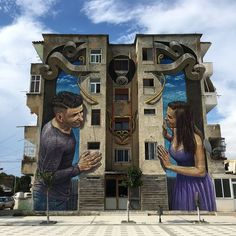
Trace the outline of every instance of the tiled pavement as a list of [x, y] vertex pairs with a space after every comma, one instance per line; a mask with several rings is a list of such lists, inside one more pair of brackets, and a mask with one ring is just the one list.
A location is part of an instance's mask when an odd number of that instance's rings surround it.
[[65, 225], [56, 225], [52, 226], [0, 226], [0, 236], [7, 235], [25, 235], [29, 236], [42, 235], [57, 235], [76, 236], [74, 235], [93, 236], [133, 236], [137, 235], [150, 236], [158, 235], [165, 236], [171, 235], [186, 236], [190, 235], [213, 236], [220, 236], [224, 235], [231, 236], [236, 236], [236, 226], [234, 225], [174, 225]]
[[2, 216], [0, 218], [0, 236], [11, 235], [35, 236], [36, 235], [54, 235], [59, 236], [64, 235], [68, 236], [72, 235], [95, 236], [136, 236], [134, 235], [143, 236], [141, 235], [148, 236], [159, 235], [164, 236], [171, 235], [185, 236], [189, 235], [194, 236], [194, 235], [209, 236], [220, 236], [224, 235], [231, 236], [236, 236], [236, 218], [235, 214], [222, 216], [209, 215], [203, 216], [205, 223], [194, 223], [197, 217], [193, 215], [167, 215], [162, 216], [162, 223], [158, 223], [158, 219], [157, 216], [148, 216], [147, 214], [133, 215], [131, 214], [130, 219], [136, 222], [134, 223], [121, 223], [122, 220], [126, 220], [126, 214], [105, 214], [98, 216], [51, 216], [49, 220], [55, 220], [58, 222], [53, 225], [39, 225], [42, 221], [46, 220], [46, 216], [28, 216], [24, 217]]

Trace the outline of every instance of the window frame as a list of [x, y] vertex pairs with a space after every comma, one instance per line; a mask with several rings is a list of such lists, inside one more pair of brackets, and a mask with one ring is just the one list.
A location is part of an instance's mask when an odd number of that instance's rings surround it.
[[[154, 108], [144, 108], [144, 115], [149, 115], [153, 116], [156, 115], [156, 109]], [[147, 113], [147, 111], [154, 111], [154, 113]]]
[[[100, 149], [100, 145], [101, 143], [100, 142], [92, 141], [88, 141], [87, 144], [87, 149], [90, 150], [99, 150]], [[93, 144], [98, 144], [99, 147], [97, 148], [92, 148], [88, 146]]]
[[[151, 160], [155, 160], [159, 159], [157, 157], [157, 149], [156, 151], [157, 146], [157, 142], [153, 141], [145, 141], [144, 146], [145, 149], [145, 160], [149, 161]], [[153, 159], [150, 158], [151, 151], [150, 149], [150, 145], [152, 144], [154, 145], [153, 150]], [[148, 149], [147, 151], [146, 149], [146, 143], [148, 146], [147, 145]], [[148, 155], [148, 158], [146, 158], [147, 157]]]
[[[129, 126], [131, 125], [130, 122], [130, 118], [128, 117], [115, 117], [114, 122], [114, 130], [117, 131], [123, 130], [121, 131], [128, 130], [129, 131], [131, 127]], [[121, 127], [122, 125], [121, 129], [116, 128], [116, 124], [118, 123], [122, 123], [121, 122], [124, 121], [123, 123], [125, 123], [127, 119], [128, 123], [128, 129], [124, 129], [126, 128], [122, 126], [125, 126], [122, 124]]]
[[[101, 92], [101, 82], [100, 78], [90, 78], [89, 83], [89, 90], [91, 94], [100, 94]], [[92, 85], [94, 85], [94, 91], [92, 91]], [[99, 93], [98, 91], [99, 89]]]
[[[152, 47], [146, 47], [142, 48], [142, 61], [147, 62], [151, 62], [152, 61], [153, 63], [154, 57], [154, 51]], [[149, 55], [150, 56], [148, 52], [148, 50], [151, 50], [151, 59], [149, 59]], [[144, 59], [144, 50], [146, 50], [146, 58], [148, 59]]]
[[[231, 183], [230, 179], [224, 178], [215, 178], [214, 181], [215, 194], [216, 198], [227, 199], [231, 199], [233, 198], [232, 191]], [[223, 196], [217, 196], [216, 183], [217, 180], [221, 180], [220, 181], [221, 195]], [[225, 188], [224, 180], [227, 180], [228, 182], [229, 188], [229, 192], [230, 196], [224, 196], [226, 195]]]
[[[102, 61], [102, 49], [100, 48], [95, 49], [94, 47], [94, 49], [90, 49], [90, 63], [93, 64], [100, 64]], [[94, 50], [100, 50], [100, 53], [92, 53], [92, 51], [96, 51]]]
[[[30, 79], [30, 83], [29, 92], [31, 94], [40, 94], [41, 92], [41, 75], [36, 74], [32, 74]], [[37, 85], [38, 83], [38, 91], [36, 91]], [[32, 79], [35, 78], [34, 80]], [[37, 79], [38, 77], [38, 81]], [[33, 87], [33, 89], [31, 88]], [[33, 86], [32, 85], [33, 83]]]
[[[146, 88], [151, 88], [155, 87], [155, 83], [154, 78], [143, 78], [143, 87]], [[152, 81], [153, 85], [145, 85], [144, 81]]]
[[[127, 148], [121, 149], [123, 148], [115, 148], [114, 151], [114, 163], [118, 164], [121, 163], [130, 163], [131, 159], [131, 149]], [[122, 160], [119, 160], [118, 152], [122, 152]], [[127, 157], [126, 156], [125, 152], [127, 152]], [[127, 158], [127, 160], [125, 159]]]
[[[91, 109], [91, 125], [94, 126], [100, 126], [101, 124], [101, 109]], [[98, 114], [99, 113], [99, 118], [97, 123], [93, 121], [95, 120], [97, 120], [93, 117]], [[94, 113], [99, 112], [97, 114]]]
[[[127, 58], [115, 58], [114, 61], [114, 71], [121, 72], [125, 72], [129, 71], [129, 59]], [[117, 70], [115, 66], [115, 62], [118, 61], [127, 61], [127, 64], [128, 68], [123, 70], [119, 69]]]
[[[114, 101], [128, 101], [130, 100], [129, 89], [130, 88], [115, 88], [114, 91]], [[117, 99], [117, 96], [121, 96], [120, 97], [123, 95], [127, 96], [127, 99]], [[124, 93], [124, 91], [127, 91], [127, 93]]]

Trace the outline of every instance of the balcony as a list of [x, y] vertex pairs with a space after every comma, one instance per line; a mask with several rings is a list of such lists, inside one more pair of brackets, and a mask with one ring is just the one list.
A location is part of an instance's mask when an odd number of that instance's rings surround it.
[[38, 134], [39, 130], [38, 126], [25, 126], [24, 129], [24, 139], [27, 140], [28, 140], [35, 144], [37, 143]]
[[36, 168], [36, 164], [37, 148], [38, 138], [39, 128], [36, 126], [25, 126], [24, 133], [24, 139], [25, 137], [24, 146], [24, 156], [22, 161], [21, 170], [22, 174], [29, 175], [33, 175], [35, 172]]
[[34, 175], [34, 174], [36, 170], [36, 159], [35, 157], [31, 157], [24, 155], [24, 157], [22, 161], [21, 168], [21, 173], [25, 175]]
[[217, 93], [215, 92], [205, 92], [204, 95], [206, 109], [206, 113], [207, 113], [213, 109], [217, 104]]
[[225, 156], [226, 149], [225, 138], [219, 137], [221, 138], [209, 138], [209, 141], [212, 149], [211, 154], [211, 158], [215, 160], [226, 160], [227, 158]]
[[225, 169], [225, 173], [228, 174], [236, 174], [236, 160], [226, 160], [225, 162], [224, 160]]
[[35, 113], [33, 114], [39, 115], [39, 110], [42, 105], [42, 99], [41, 94], [35, 93], [27, 93], [27, 105], [29, 108], [32, 114]]

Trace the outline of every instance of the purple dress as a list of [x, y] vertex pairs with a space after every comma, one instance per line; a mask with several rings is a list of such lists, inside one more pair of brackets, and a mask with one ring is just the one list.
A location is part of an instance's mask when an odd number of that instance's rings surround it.
[[[188, 176], [180, 174], [177, 174], [172, 198], [172, 202], [171, 206], [172, 210], [184, 210], [189, 211], [196, 210], [195, 199], [196, 194], [198, 191], [200, 202], [200, 210], [212, 211], [216, 211], [215, 195], [212, 181], [208, 173], [203, 177], [196, 177]], [[170, 154], [177, 163], [177, 165], [182, 166], [187, 166], [191, 167], [195, 166], [194, 161], [194, 157], [191, 153], [187, 153], [182, 150], [174, 151], [171, 144], [169, 151]]]

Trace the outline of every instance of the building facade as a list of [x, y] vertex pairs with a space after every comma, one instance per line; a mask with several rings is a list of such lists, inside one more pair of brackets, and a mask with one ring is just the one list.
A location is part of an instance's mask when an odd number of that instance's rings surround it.
[[211, 44], [207, 42], [200, 42], [201, 34], [143, 35], [137, 35], [133, 44], [110, 44], [108, 35], [81, 35], [43, 34], [43, 41], [33, 43], [42, 63], [31, 64], [31, 74], [30, 89], [27, 95], [27, 105], [33, 113], [37, 115], [37, 126], [25, 126], [25, 151], [22, 163], [22, 173], [34, 176], [36, 165], [40, 133], [44, 124], [50, 120], [53, 116], [50, 104], [53, 96], [60, 91], [69, 91], [82, 94], [86, 108], [86, 121], [83, 128], [73, 130], [76, 138], [77, 144], [74, 162], [78, 161], [78, 155], [86, 150], [99, 150], [102, 154], [102, 166], [95, 172], [72, 180], [79, 184], [73, 184], [74, 197], [77, 201], [75, 209], [87, 211], [96, 210], [119, 210], [126, 209], [127, 195], [127, 188], [123, 186], [122, 181], [126, 175], [127, 167], [132, 166], [139, 167], [142, 171], [142, 186], [131, 191], [131, 209], [148, 210], [157, 210], [160, 205], [164, 210], [169, 210], [169, 201], [174, 174], [163, 170], [156, 152], [156, 147], [159, 143], [168, 147], [162, 136], [162, 126], [166, 111], [168, 102], [175, 100], [183, 100], [189, 102], [194, 109], [195, 121], [199, 129], [203, 132], [207, 148], [206, 157], [207, 168], [210, 175], [222, 173], [225, 148], [224, 140], [221, 136], [219, 125], [207, 125], [206, 114], [217, 105], [217, 98], [215, 89], [210, 79], [212, 73], [212, 63], [203, 61], [204, 56]]

